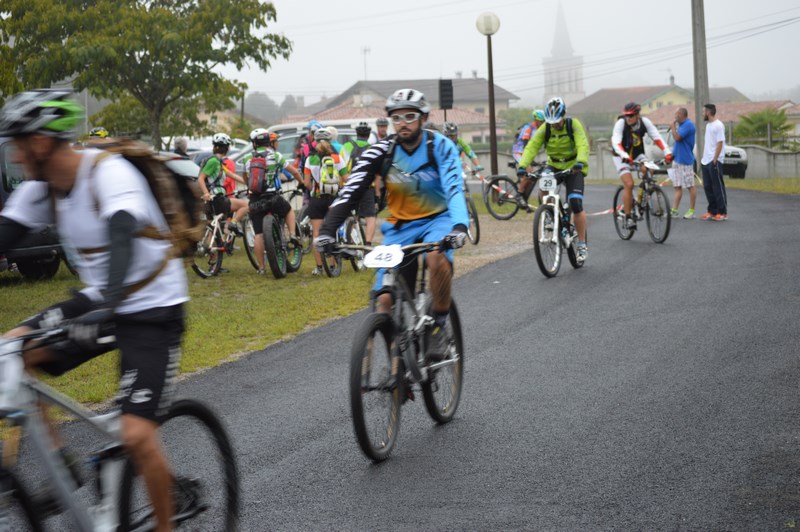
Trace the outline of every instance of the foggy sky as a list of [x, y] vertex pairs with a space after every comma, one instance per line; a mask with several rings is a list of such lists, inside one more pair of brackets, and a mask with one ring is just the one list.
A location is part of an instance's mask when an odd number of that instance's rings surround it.
[[[404, 0], [400, 2], [339, 0], [275, 0], [278, 20], [268, 31], [285, 34], [294, 44], [290, 60], [274, 60], [272, 69], [265, 73], [255, 68], [238, 72], [233, 68], [222, 69], [224, 75], [249, 83], [249, 91], [263, 91], [279, 104], [287, 94], [305, 96], [307, 104], [337, 94], [359, 80], [366, 79], [454, 78], [459, 70], [468, 78], [475, 69], [479, 77], [488, 77], [486, 37], [477, 32], [475, 22], [479, 14], [490, 10], [501, 19], [500, 30], [492, 37], [495, 83], [522, 98], [518, 105], [538, 105], [543, 96], [542, 58], [552, 56], [558, 0]], [[574, 54], [584, 57], [584, 88], [587, 95], [601, 88], [667, 84], [671, 73], [680, 87], [693, 87], [691, 0], [649, 2], [622, 0], [560, 0], [567, 20], [568, 31]], [[710, 86], [733, 86], [751, 98], [775, 91], [788, 90], [800, 86], [797, 58], [800, 47], [800, 2], [796, 0], [705, 0], [707, 51]]]

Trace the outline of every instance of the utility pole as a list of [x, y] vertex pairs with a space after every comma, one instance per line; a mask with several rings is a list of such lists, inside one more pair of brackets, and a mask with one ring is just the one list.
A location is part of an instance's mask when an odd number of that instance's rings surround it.
[[371, 52], [371, 48], [365, 46], [361, 48], [361, 51], [364, 57], [363, 59], [364, 71], [364, 80], [367, 80], [367, 54]]
[[692, 0], [693, 53], [694, 67], [694, 88], [697, 156], [698, 161], [702, 156], [705, 137], [705, 124], [702, 118], [703, 104], [710, 103], [706, 45], [704, 14], [704, 0]]

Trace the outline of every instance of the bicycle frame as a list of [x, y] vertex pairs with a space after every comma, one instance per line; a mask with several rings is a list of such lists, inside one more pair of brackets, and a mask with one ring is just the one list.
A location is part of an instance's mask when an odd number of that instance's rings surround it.
[[[117, 529], [119, 512], [119, 490], [125, 465], [125, 453], [121, 439], [120, 411], [114, 410], [106, 414], [96, 414], [27, 374], [22, 368], [21, 356], [24, 340], [36, 338], [41, 331], [34, 332], [19, 338], [0, 339], [0, 366], [2, 394], [0, 405], [3, 417], [20, 430], [12, 431], [12, 436], [4, 441], [4, 446], [16, 447], [21, 436], [22, 429], [26, 429], [35, 454], [53, 485], [56, 496], [81, 532], [110, 532]], [[56, 447], [39, 407], [40, 401], [63, 408], [95, 429], [97, 433], [109, 440], [110, 444], [97, 452], [100, 493], [98, 504], [87, 508], [74, 494], [78, 487], [63, 461], [54, 450]], [[49, 335], [61, 334], [62, 329], [54, 329]]]
[[[566, 201], [562, 202], [560, 192], [563, 180], [568, 174], [562, 171], [550, 174], [534, 173], [528, 175], [535, 180], [548, 179], [554, 179], [557, 183], [552, 187], [548, 186], [546, 193], [541, 200], [542, 204], [552, 205], [554, 210], [553, 228], [550, 238], [550, 242], [556, 243], [558, 238], [562, 238], [565, 247], [569, 247], [572, 242], [572, 236], [571, 232], [567, 232], [566, 236], [561, 236], [561, 226], [564, 216], [570, 213], [569, 205]], [[539, 234], [540, 243], [543, 235]], [[543, 183], [540, 180], [540, 190]]]

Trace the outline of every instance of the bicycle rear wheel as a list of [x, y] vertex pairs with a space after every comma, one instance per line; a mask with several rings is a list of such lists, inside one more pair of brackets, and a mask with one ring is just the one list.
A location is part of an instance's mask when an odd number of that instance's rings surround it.
[[[302, 265], [303, 255], [302, 243], [298, 243], [290, 238], [291, 237], [287, 233], [286, 240], [287, 272], [293, 273], [298, 271]], [[295, 221], [295, 227], [292, 231], [292, 236], [301, 234], [299, 226]], [[288, 225], [284, 224], [288, 233]]]
[[302, 251], [304, 255], [310, 253], [313, 239], [312, 228], [308, 217], [306, 213], [307, 211], [307, 206], [303, 206], [299, 211], [296, 218], [300, 227], [302, 246]]
[[275, 216], [268, 214], [263, 218], [263, 231], [262, 235], [264, 242], [267, 261], [274, 277], [278, 279], [285, 277], [287, 273], [287, 257], [281, 245], [281, 229]]
[[355, 435], [359, 446], [366, 456], [376, 462], [384, 460], [388, 457], [395, 444], [399, 429], [401, 400], [403, 389], [402, 380], [403, 376], [399, 357], [395, 353], [392, 319], [386, 313], [372, 313], [356, 333], [351, 352], [350, 377], [349, 381], [351, 410]]
[[444, 361], [453, 363], [430, 371], [427, 380], [421, 383], [426, 410], [432, 419], [441, 424], [449, 422], [453, 417], [459, 404], [463, 385], [464, 353], [462, 330], [459, 316], [455, 302], [451, 300], [451, 306], [448, 319], [451, 331], [454, 350]]
[[[321, 254], [323, 269], [328, 277], [338, 277], [341, 273], [343, 260], [341, 254], [332, 255], [323, 253]], [[346, 233], [343, 233], [342, 226], [337, 230], [337, 234], [336, 238], [337, 244], [340, 244], [346, 240]]]
[[484, 199], [488, 212], [495, 218], [499, 220], [507, 220], [512, 218], [520, 208], [517, 202], [519, 195], [516, 184], [507, 177], [494, 177], [489, 182], [486, 193], [484, 195]]
[[473, 245], [478, 245], [480, 238], [480, 228], [477, 210], [474, 201], [468, 194], [466, 199], [467, 209], [470, 221], [467, 233], [470, 241]]
[[561, 264], [562, 248], [561, 238], [557, 235], [553, 236], [554, 222], [555, 220], [554, 209], [552, 205], [543, 204], [538, 207], [535, 213], [533, 227], [533, 242], [536, 259], [540, 269], [546, 277], [553, 277], [557, 275]]
[[[201, 403], [193, 400], [181, 400], [172, 405], [159, 427], [162, 448], [172, 471], [174, 481], [172, 491], [175, 508], [173, 523], [176, 526], [188, 520], [187, 530], [232, 531], [238, 529], [239, 513], [239, 483], [236, 462], [232, 446], [222, 423], [210, 409]], [[120, 531], [152, 530], [156, 524], [147, 490], [132, 461], [128, 460], [125, 467], [120, 493]]]
[[668, 237], [671, 225], [670, 204], [668, 199], [659, 185], [653, 185], [649, 195], [645, 216], [649, 233], [652, 240], [656, 243], [663, 243]]
[[24, 487], [12, 472], [3, 468], [0, 471], [0, 530], [5, 531], [30, 530], [38, 532], [43, 530], [32, 499]]
[[[349, 217], [345, 223], [345, 232], [346, 242], [349, 244], [363, 246], [364, 244], [364, 239], [360, 223], [353, 217]], [[354, 272], [363, 272], [366, 268], [364, 264], [364, 251], [354, 251], [355, 255], [349, 259]]]
[[615, 229], [619, 237], [624, 240], [628, 240], [633, 236], [634, 230], [627, 227], [625, 214], [623, 208], [623, 198], [624, 188], [621, 184], [615, 193], [612, 208], [612, 215]]
[[224, 252], [224, 242], [220, 236], [211, 228], [207, 228], [202, 241], [197, 243], [197, 249], [193, 258], [192, 268], [195, 273], [202, 278], [208, 278], [219, 273], [222, 263]]
[[257, 271], [259, 268], [254, 246], [256, 237], [252, 223], [248, 215], [243, 221], [242, 224], [244, 232], [243, 243], [246, 253], [251, 264]]

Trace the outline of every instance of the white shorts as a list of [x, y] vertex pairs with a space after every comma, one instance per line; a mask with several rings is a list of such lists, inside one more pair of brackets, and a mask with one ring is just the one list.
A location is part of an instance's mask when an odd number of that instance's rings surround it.
[[674, 188], [690, 188], [694, 186], [694, 171], [692, 165], [686, 165], [678, 163], [673, 163], [673, 167], [668, 170], [668, 174], [672, 181]]
[[[628, 163], [623, 162], [622, 158], [618, 156], [614, 156], [613, 159], [614, 164], [618, 172], [618, 175], [621, 176], [625, 174], [629, 174], [633, 173], [632, 169]], [[646, 160], [646, 156], [643, 153], [635, 158], [635, 161], [641, 161]]]

